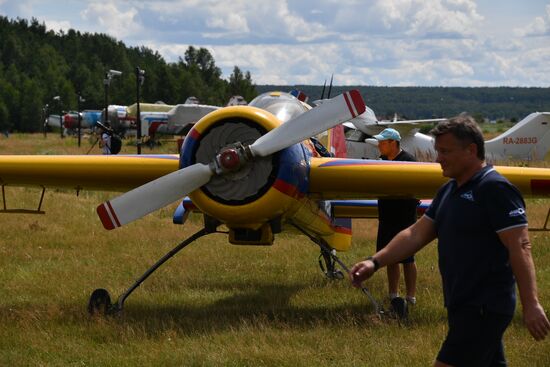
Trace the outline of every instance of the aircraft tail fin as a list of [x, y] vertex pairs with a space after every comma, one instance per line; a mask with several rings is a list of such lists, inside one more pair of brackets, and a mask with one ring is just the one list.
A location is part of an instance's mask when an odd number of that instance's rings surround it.
[[289, 93], [295, 97], [302, 102], [307, 102], [309, 98], [303, 91], [295, 89], [294, 89], [289, 92]]
[[550, 112], [533, 112], [504, 133], [492, 139], [485, 142], [487, 160], [504, 159], [542, 160], [550, 149]]

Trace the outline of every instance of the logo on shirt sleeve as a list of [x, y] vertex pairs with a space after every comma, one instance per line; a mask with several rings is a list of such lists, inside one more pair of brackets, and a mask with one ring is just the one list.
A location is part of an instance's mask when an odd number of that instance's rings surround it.
[[516, 217], [521, 216], [525, 214], [525, 209], [523, 208], [518, 208], [509, 212], [509, 217]]

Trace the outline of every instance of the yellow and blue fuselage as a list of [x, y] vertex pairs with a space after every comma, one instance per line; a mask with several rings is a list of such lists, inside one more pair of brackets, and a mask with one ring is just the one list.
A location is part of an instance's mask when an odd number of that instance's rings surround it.
[[[270, 223], [277, 221], [284, 225], [290, 222], [312, 235], [321, 238], [334, 248], [340, 251], [348, 250], [351, 245], [351, 220], [335, 220], [331, 215], [326, 202], [312, 199], [308, 197], [309, 189], [310, 162], [314, 152], [305, 144], [296, 144], [277, 153], [274, 159], [274, 168], [269, 180], [267, 189], [258, 197], [243, 203], [230, 203], [217, 201], [200, 189], [193, 192], [189, 196], [196, 208], [206, 214], [223, 222], [228, 228], [258, 230]], [[277, 127], [280, 123], [273, 115], [256, 109], [235, 107], [234, 109], [224, 109], [211, 114], [193, 127], [183, 143], [180, 161], [180, 169], [196, 163], [193, 158], [203, 135], [208, 132], [212, 125], [221, 120], [236, 117], [245, 118], [260, 124], [262, 128], [268, 131]], [[181, 205], [176, 217], [182, 217], [185, 206]]]

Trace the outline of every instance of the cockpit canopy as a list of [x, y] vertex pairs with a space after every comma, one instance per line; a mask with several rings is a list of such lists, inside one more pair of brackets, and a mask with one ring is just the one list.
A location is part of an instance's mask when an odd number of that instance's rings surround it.
[[296, 117], [301, 114], [309, 110], [306, 104], [300, 101], [295, 97], [288, 93], [282, 92], [267, 92], [258, 96], [249, 103], [249, 106], [252, 106], [266, 110], [276, 116], [280, 121], [285, 122]]

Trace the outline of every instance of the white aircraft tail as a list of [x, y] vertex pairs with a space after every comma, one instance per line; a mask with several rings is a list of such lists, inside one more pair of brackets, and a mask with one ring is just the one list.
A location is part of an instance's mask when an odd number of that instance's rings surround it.
[[489, 161], [507, 159], [536, 160], [543, 160], [550, 148], [550, 112], [535, 112], [526, 117], [504, 133], [492, 139], [485, 142], [486, 152], [486, 157]]

